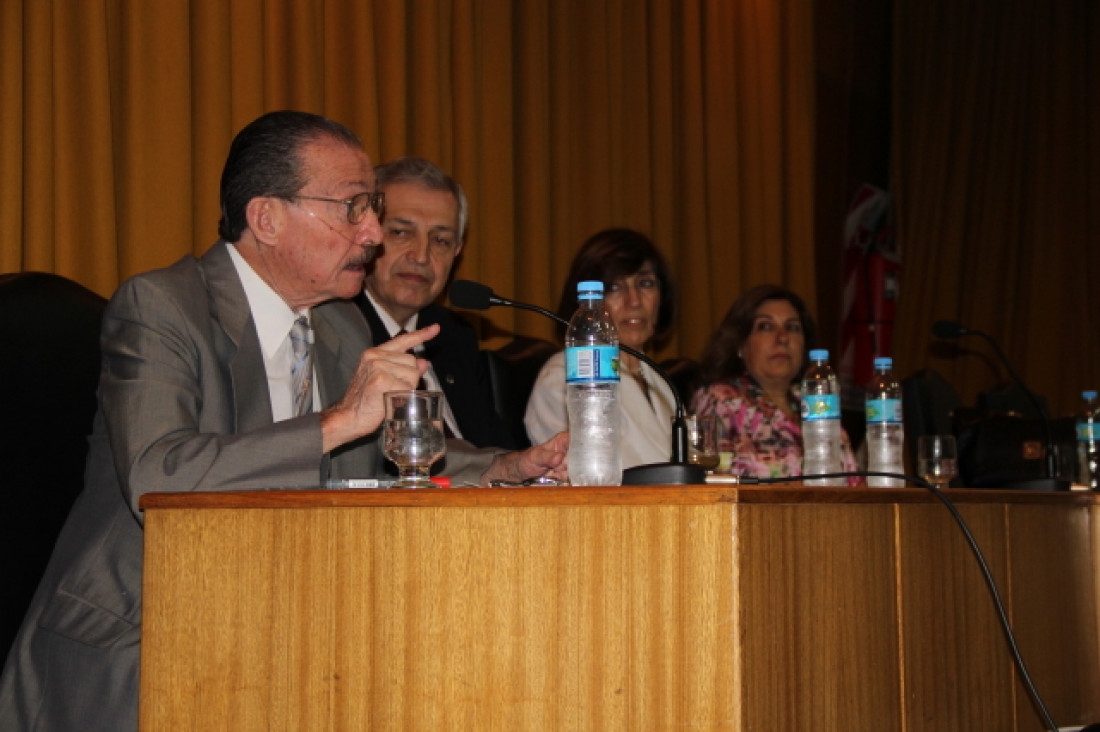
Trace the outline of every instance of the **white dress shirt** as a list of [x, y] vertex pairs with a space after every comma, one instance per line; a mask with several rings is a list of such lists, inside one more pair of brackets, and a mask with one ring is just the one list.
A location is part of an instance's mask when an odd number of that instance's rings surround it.
[[[413, 314], [404, 324], [399, 324], [389, 313], [385, 308], [380, 305], [367, 288], [364, 288], [364, 293], [374, 308], [391, 338], [395, 337], [402, 331], [411, 332], [418, 328], [418, 313]], [[443, 418], [454, 437], [463, 438], [452, 410], [444, 394], [442, 401]], [[429, 390], [444, 393], [440, 382], [429, 361], [429, 367], [422, 377], [425, 387]], [[414, 353], [421, 357], [425, 347], [421, 344], [414, 349]]]
[[[303, 315], [309, 320], [310, 314], [308, 309], [296, 314], [282, 298], [263, 280], [240, 254], [232, 243], [228, 245], [228, 251], [242, 283], [257, 331], [265, 365], [271, 404], [273, 421], [282, 421], [296, 416], [291, 374], [294, 358], [290, 338], [290, 330], [299, 315]], [[316, 378], [311, 378], [313, 386], [313, 399], [314, 411], [318, 411], [320, 396]]]

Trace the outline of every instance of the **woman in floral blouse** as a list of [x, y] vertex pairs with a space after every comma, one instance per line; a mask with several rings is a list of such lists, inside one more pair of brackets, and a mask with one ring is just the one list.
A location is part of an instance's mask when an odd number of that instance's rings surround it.
[[[695, 392], [692, 407], [696, 414], [717, 414], [720, 427], [720, 451], [732, 453], [731, 474], [770, 477], [801, 475], [802, 443], [799, 409], [800, 397], [800, 377], [806, 365], [807, 355], [816, 342], [816, 326], [803, 301], [798, 295], [784, 288], [772, 285], [761, 285], [748, 290], [734, 302], [708, 345], [703, 361], [703, 386]], [[842, 466], [845, 471], [859, 470], [847, 434], [842, 432]], [[862, 479], [850, 477], [849, 484], [858, 485]]]

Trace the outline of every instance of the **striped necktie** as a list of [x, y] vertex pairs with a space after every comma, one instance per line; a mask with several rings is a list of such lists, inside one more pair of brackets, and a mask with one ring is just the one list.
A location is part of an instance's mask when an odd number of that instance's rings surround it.
[[313, 409], [312, 368], [312, 346], [314, 342], [314, 334], [305, 316], [299, 316], [291, 327], [290, 338], [293, 356], [293, 364], [291, 370], [291, 382], [295, 413], [298, 416], [311, 413]]

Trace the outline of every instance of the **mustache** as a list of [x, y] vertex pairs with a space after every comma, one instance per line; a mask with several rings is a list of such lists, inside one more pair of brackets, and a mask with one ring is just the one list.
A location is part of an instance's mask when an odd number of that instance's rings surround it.
[[375, 259], [379, 249], [378, 244], [368, 244], [366, 248], [362, 250], [359, 254], [354, 256], [347, 261], [347, 266], [363, 266], [368, 264]]

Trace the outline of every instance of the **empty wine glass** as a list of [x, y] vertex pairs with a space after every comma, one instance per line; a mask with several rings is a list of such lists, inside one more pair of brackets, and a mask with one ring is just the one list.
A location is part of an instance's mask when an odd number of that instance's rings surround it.
[[918, 438], [918, 452], [917, 469], [920, 476], [929, 483], [939, 488], [945, 487], [957, 474], [957, 453], [955, 439], [952, 435], [923, 435]]
[[446, 450], [442, 419], [442, 392], [409, 390], [403, 391], [385, 392], [384, 399], [386, 416], [383, 428], [383, 454], [397, 465], [400, 477], [394, 484], [394, 488], [425, 488], [435, 486], [430, 480], [431, 465], [444, 456]]

